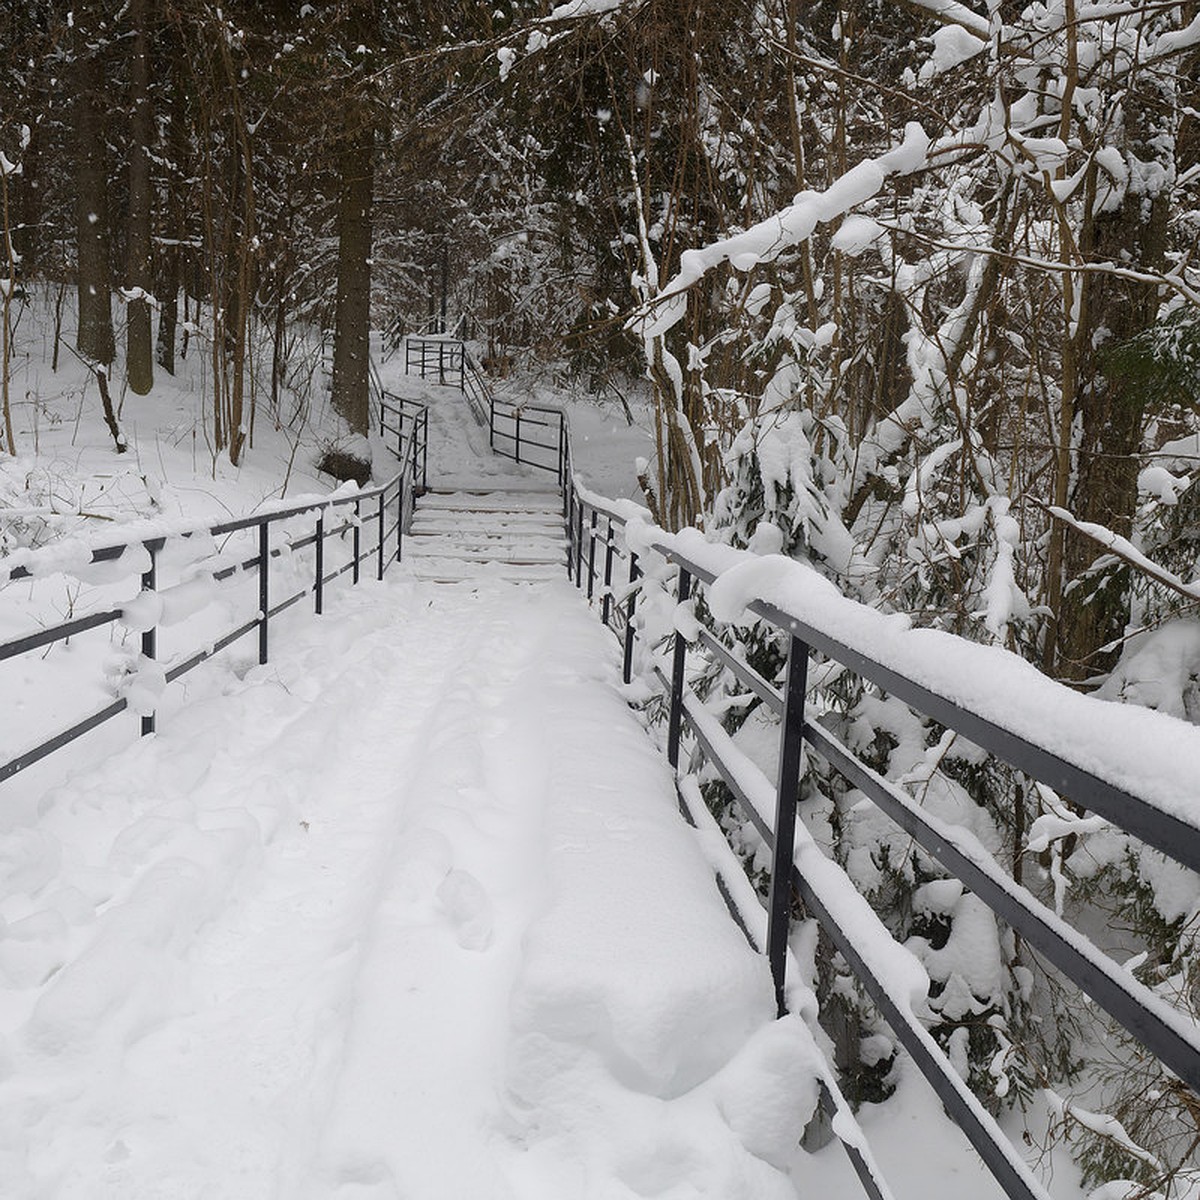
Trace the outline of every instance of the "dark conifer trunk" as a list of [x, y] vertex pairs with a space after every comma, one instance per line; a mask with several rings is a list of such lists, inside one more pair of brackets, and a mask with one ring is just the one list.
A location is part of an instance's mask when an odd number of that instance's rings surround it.
[[[1082, 278], [1083, 298], [1078, 346], [1080, 383], [1074, 416], [1079, 433], [1068, 508], [1079, 520], [1101, 525], [1129, 537], [1137, 504], [1138, 458], [1149, 415], [1145, 383], [1124, 370], [1114, 350], [1154, 326], [1160, 301], [1155, 285], [1099, 272]], [[1083, 681], [1111, 670], [1119, 649], [1107, 649], [1123, 636], [1129, 617], [1129, 593], [1125, 572], [1106, 572], [1096, 584], [1085, 573], [1099, 554], [1094, 542], [1068, 531], [1064, 549], [1064, 577], [1067, 582], [1058, 616], [1056, 673], [1062, 678]], [[1081, 253], [1089, 261], [1137, 263], [1142, 271], [1161, 271], [1166, 265], [1168, 195], [1165, 190], [1152, 197], [1131, 190], [1117, 210], [1096, 215], [1085, 223], [1080, 240]], [[1143, 136], [1135, 143], [1144, 161], [1154, 161], [1153, 120], [1137, 104], [1130, 102], [1125, 120]]]
[[76, 66], [77, 93], [76, 98], [78, 311], [77, 345], [81, 354], [93, 363], [110, 364], [116, 354], [111, 309], [111, 282], [109, 256], [107, 149], [105, 139], [104, 73], [101, 49], [87, 46], [85, 34], [80, 37], [81, 49]]
[[152, 245], [152, 187], [149, 151], [153, 136], [153, 113], [150, 97], [148, 22], [150, 18], [150, 0], [130, 0], [130, 17], [133, 28], [130, 77], [132, 108], [129, 161], [129, 203], [127, 287], [133, 296], [127, 304], [126, 370], [129, 387], [135, 394], [144, 395], [153, 387], [153, 356], [150, 303], [138, 293], [149, 295], [153, 290]]
[[354, 433], [366, 435], [369, 425], [369, 351], [372, 223], [371, 210], [373, 189], [374, 135], [369, 123], [346, 131], [340, 155], [340, 187], [338, 213], [338, 237], [339, 251], [332, 386], [332, 402]]

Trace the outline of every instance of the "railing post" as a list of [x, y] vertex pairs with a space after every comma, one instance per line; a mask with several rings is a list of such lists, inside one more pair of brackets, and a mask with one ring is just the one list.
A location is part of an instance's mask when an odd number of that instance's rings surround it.
[[324, 559], [324, 509], [320, 509], [318, 513], [316, 524], [314, 603], [314, 610], [317, 615], [321, 615], [323, 611]]
[[572, 578], [574, 571], [574, 507], [576, 500], [573, 489], [568, 489], [565, 494], [564, 505], [564, 521], [567, 540], [566, 554], [567, 577], [569, 583]]
[[[678, 768], [682, 720], [682, 707], [687, 643], [677, 626], [673, 640], [673, 661], [668, 729], [667, 755], [670, 766], [674, 769]], [[691, 595], [691, 573], [680, 567], [678, 579], [678, 604], [685, 604]]]
[[602, 601], [602, 623], [607, 627], [609, 623], [611, 608], [611, 588], [614, 553], [612, 520], [610, 516], [607, 520], [606, 547], [604, 573], [604, 593]]
[[558, 475], [558, 480], [560, 487], [564, 487], [566, 482], [566, 422], [565, 415], [560, 412], [559, 417]]
[[515, 410], [515, 437], [516, 463], [521, 464], [521, 411], [519, 406]]
[[403, 540], [404, 500], [405, 494], [404, 477], [401, 473], [398, 482], [397, 511], [398, 515], [397, 524], [395, 561], [401, 561]]
[[786, 1013], [785, 992], [786, 961], [791, 903], [796, 813], [803, 745], [804, 715], [809, 649], [799, 638], [792, 636], [790, 641], [781, 729], [773, 850], [768, 905], [767, 949], [779, 1015]]
[[[143, 591], [155, 591], [157, 586], [156, 553], [154, 544], [149, 542], [144, 544], [149, 556], [149, 568], [141, 577], [141, 586]], [[141, 642], [141, 653], [144, 658], [153, 661], [156, 657], [156, 626], [143, 632]], [[141, 716], [140, 731], [143, 737], [155, 732], [155, 712]]]
[[379, 493], [378, 513], [377, 578], [378, 582], [384, 579], [385, 564], [385, 499], [383, 489]]
[[354, 502], [354, 520], [352, 536], [352, 551], [353, 555], [352, 584], [358, 584], [360, 577], [361, 539], [361, 503], [357, 498]]
[[575, 546], [576, 550], [576, 570], [575, 585], [577, 589], [582, 589], [582, 568], [583, 558], [582, 554], [583, 532], [584, 506], [582, 500], [577, 499], [576, 512]]
[[429, 410], [427, 406], [423, 409], [422, 418], [423, 430], [421, 452], [421, 483], [422, 491], [427, 490], [427, 473], [429, 438]]
[[596, 531], [598, 520], [598, 512], [593, 508], [590, 521], [589, 540], [588, 573], [587, 597], [590, 602], [593, 598], [594, 592], [595, 570]]
[[259, 664], [265, 664], [268, 660], [268, 623], [269, 601], [269, 523], [264, 519], [259, 525], [259, 559], [258, 563], [259, 587]]
[[633, 586], [639, 577], [640, 573], [637, 554], [631, 551], [628, 581], [629, 593], [627, 600], [626, 623], [623, 658], [623, 682], [627, 685], [632, 682], [632, 666], [635, 631], [633, 623], [636, 609], [636, 591]]

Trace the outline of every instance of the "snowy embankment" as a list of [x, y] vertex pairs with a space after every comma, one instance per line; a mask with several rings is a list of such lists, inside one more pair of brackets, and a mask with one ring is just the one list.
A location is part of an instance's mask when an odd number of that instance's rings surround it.
[[5, 1197], [378, 1197], [682, 1195], [761, 1198], [795, 1195], [784, 1174], [812, 1089], [779, 1085], [805, 1077], [804, 1043], [774, 1021], [770, 977], [728, 917], [701, 852], [677, 813], [669, 774], [615, 688], [610, 646], [567, 587], [450, 589], [412, 583], [400, 568], [385, 584], [341, 593], [324, 619], [296, 615], [271, 664], [237, 676], [218, 661], [200, 670], [188, 704], [151, 736], [45, 796], [38, 819], [0, 834], [4, 886], [0, 948], [0, 1170]]

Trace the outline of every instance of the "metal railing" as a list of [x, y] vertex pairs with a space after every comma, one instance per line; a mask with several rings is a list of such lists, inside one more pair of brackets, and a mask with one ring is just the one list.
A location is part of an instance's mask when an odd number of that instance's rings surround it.
[[417, 374], [422, 378], [434, 378], [441, 384], [458, 387], [467, 399], [473, 416], [482, 427], [493, 427], [492, 409], [496, 402], [486, 374], [472, 356], [464, 341], [452, 337], [409, 338], [406, 344], [406, 374]]
[[523, 465], [554, 473], [561, 487], [566, 482], [567, 426], [563, 410], [553, 406], [533, 404], [496, 396], [485, 373], [475, 361], [465, 343], [448, 338], [422, 339], [410, 338], [406, 344], [406, 373], [417, 373], [423, 378], [432, 378], [463, 391], [477, 420], [489, 430], [489, 443], [493, 452]]
[[[108, 584], [119, 583], [122, 565], [128, 580], [140, 584], [140, 593], [132, 599], [0, 642], [0, 662], [41, 651], [93, 630], [123, 625], [140, 638], [139, 672], [153, 667], [163, 688], [240, 640], [256, 634], [258, 662], [267, 663], [271, 620], [310, 595], [316, 613], [322, 613], [326, 587], [348, 572], [357, 584], [365, 567], [380, 580], [391, 563], [400, 559], [417, 492], [424, 486], [426, 417], [410, 417], [407, 442], [401, 442], [400, 468], [383, 484], [348, 494], [278, 506], [251, 516], [126, 540], [92, 550], [85, 568], [107, 563]], [[159, 626], [166, 623], [165, 612], [198, 586], [207, 594], [219, 588], [222, 596], [251, 609], [239, 623], [181, 652], [165, 663], [159, 663]], [[118, 694], [111, 702], [68, 723], [43, 740], [0, 763], [0, 782], [11, 778], [132, 707], [128, 696]], [[0, 562], [0, 583], [58, 575], [63, 568], [51, 546], [44, 555], [37, 550]], [[168, 581], [160, 568], [165, 548], [194, 541], [206, 547], [211, 538], [219, 548], [187, 564], [188, 576]], [[278, 595], [281, 571], [273, 579], [271, 567], [287, 562], [287, 576], [307, 575], [304, 583]], [[154, 709], [141, 716], [141, 734], [154, 732]], [[237, 588], [251, 576], [254, 587]]]
[[568, 427], [563, 410], [552, 406], [522, 403], [489, 395], [488, 421], [490, 446], [495, 453], [521, 464], [554, 473], [561, 487], [567, 479], [568, 450]]
[[472, 413], [481, 427], [489, 426], [491, 409], [494, 402], [494, 396], [487, 376], [468, 351], [464, 347], [462, 388], [471, 408]]
[[463, 389], [465, 347], [461, 340], [448, 336], [410, 337], [405, 340], [405, 374], [417, 374], [422, 379], [430, 379], [441, 385]]
[[[839, 865], [822, 852], [797, 816], [803, 747], [823, 758], [1013, 930], [1193, 1091], [1200, 1095], [1200, 1026], [1145, 986], [1011, 877], [971, 834], [930, 814], [913, 797], [865, 764], [806, 709], [807, 671], [814, 651], [850, 670], [1035, 780], [1041, 781], [1188, 868], [1200, 870], [1200, 820], [1174, 815], [1027, 736], [1018, 735], [857, 648], [841, 630], [826, 628], [759, 597], [746, 610], [786, 637], [789, 649], [783, 689], [756, 673], [739, 654], [694, 620], [677, 622], [668, 650], [638, 645], [636, 614], [646, 556], [656, 561], [655, 578], [673, 577], [676, 602], [690, 602], [732, 562], [754, 556], [665, 533], [650, 522], [650, 514], [629, 502], [615, 502], [589, 492], [571, 472], [569, 437], [564, 432], [565, 496], [569, 575], [622, 641], [624, 682], [631, 682], [638, 653], [646, 660], [667, 707], [667, 758], [678, 773], [683, 745], [714, 769], [772, 852], [764, 938], [749, 937], [769, 958], [780, 1014], [784, 1011], [789, 920], [794, 896], [815, 917], [972, 1146], [1012, 1200], [1044, 1200], [1047, 1193], [995, 1121], [968, 1088], [909, 1000], [910, 980], [893, 970], [897, 944]], [[779, 752], [774, 779], [750, 761], [690, 687], [687, 677], [698, 659], [720, 667], [779, 715]], [[875, 1200], [890, 1193], [869, 1155], [861, 1152], [860, 1132], [846, 1137], [846, 1105], [828, 1072], [823, 1082], [823, 1105], [842, 1120], [833, 1124], [868, 1195]], [[686, 772], [680, 775], [680, 804], [690, 822], [716, 825]], [[739, 918], [745, 931], [757, 927], [754, 913]], [[626, 534], [630, 521], [638, 526], [633, 548]]]
[[427, 487], [428, 453], [428, 407], [418, 402], [404, 398], [381, 388], [378, 399], [380, 431], [385, 441], [394, 436], [395, 445], [389, 447], [399, 460], [407, 465], [417, 495], [423, 493]]

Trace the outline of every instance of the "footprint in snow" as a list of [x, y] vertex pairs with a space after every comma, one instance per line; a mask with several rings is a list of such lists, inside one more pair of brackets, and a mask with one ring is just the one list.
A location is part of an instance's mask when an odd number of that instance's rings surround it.
[[332, 1194], [338, 1200], [401, 1200], [401, 1194], [390, 1167], [384, 1162], [373, 1160], [347, 1163], [339, 1173], [340, 1177], [336, 1182], [336, 1191]]
[[437, 888], [437, 898], [454, 929], [457, 941], [462, 948], [475, 951], [485, 950], [491, 943], [493, 931], [493, 913], [490, 899], [479, 881], [467, 871], [452, 869]]
[[397, 895], [403, 903], [424, 907], [451, 870], [453, 861], [453, 851], [449, 840], [439, 831], [426, 827], [410, 831], [398, 853], [396, 884]]

